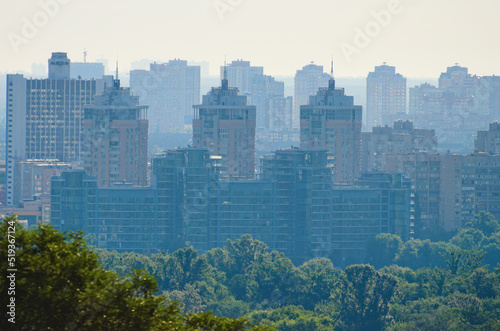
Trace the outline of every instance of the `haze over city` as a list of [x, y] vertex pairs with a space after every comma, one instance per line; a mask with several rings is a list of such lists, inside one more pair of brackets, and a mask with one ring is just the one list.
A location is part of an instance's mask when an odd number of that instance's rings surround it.
[[[83, 48], [88, 51], [88, 62], [103, 57], [113, 62], [119, 57], [120, 70], [129, 71], [131, 62], [143, 59], [166, 61], [173, 58], [210, 62], [210, 75], [217, 75], [226, 55], [228, 60], [242, 58], [265, 68], [267, 75], [292, 76], [295, 71], [311, 61], [328, 67], [332, 54], [335, 59], [335, 72], [337, 76], [362, 77], [376, 65], [386, 62], [397, 67], [399, 72], [408, 77], [437, 77], [443, 69], [456, 63], [466, 66], [476, 75], [500, 74], [500, 64], [496, 61], [500, 46], [494, 32], [500, 30], [500, 21], [495, 18], [500, 8], [499, 1], [483, 0], [476, 1], [456, 0], [413, 0], [299, 1], [231, 0], [135, 1], [59, 0], [55, 9], [48, 10], [50, 15], [39, 14], [54, 1], [45, 0], [41, 1], [29, 0], [8, 3], [8, 13], [0, 23], [0, 47], [3, 51], [0, 72], [30, 71], [32, 63], [46, 63], [47, 55], [56, 50], [67, 52], [72, 61], [83, 61]], [[35, 24], [35, 31], [28, 29], [22, 34], [27, 21]], [[388, 17], [376, 17], [378, 13], [393, 8]], [[359, 39], [359, 31], [367, 32], [368, 40]], [[353, 48], [358, 50], [346, 57]]]
[[500, 330], [500, 42], [499, 0], [288, 0], [55, 0], [3, 1], [4, 16], [0, 25], [0, 231], [0, 330], [196, 330], [265, 331]]

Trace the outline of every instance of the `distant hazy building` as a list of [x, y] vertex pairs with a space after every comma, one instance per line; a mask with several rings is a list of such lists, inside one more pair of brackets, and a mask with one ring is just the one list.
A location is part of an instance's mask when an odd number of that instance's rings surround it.
[[435, 129], [439, 140], [441, 150], [445, 151], [449, 150], [460, 153], [471, 153], [474, 147], [474, 136], [476, 131], [487, 129], [486, 123], [500, 120], [500, 77], [493, 76], [479, 77], [469, 74], [467, 68], [455, 64], [440, 75], [438, 88], [427, 83], [410, 89], [410, 100], [409, 115], [413, 120], [416, 126], [426, 129]]
[[257, 127], [268, 129], [270, 128], [273, 115], [270, 110], [270, 102], [275, 98], [281, 99], [284, 98], [284, 82], [275, 81], [274, 77], [265, 75], [263, 76], [255, 77], [252, 84], [252, 90], [250, 94], [250, 103], [256, 106], [257, 116]]
[[71, 62], [70, 65], [70, 78], [75, 79], [83, 79], [87, 80], [96, 79], [102, 79], [105, 74], [105, 69], [103, 64], [97, 62], [93, 63], [89, 62]]
[[494, 155], [500, 155], [500, 126], [499, 122], [489, 123], [489, 131], [478, 131], [475, 141], [475, 152], [483, 152]]
[[394, 66], [389, 66], [385, 64], [375, 67], [375, 71], [368, 74], [367, 81], [367, 96], [366, 119], [365, 123], [367, 128], [378, 126], [391, 125], [394, 121], [406, 116], [406, 78], [401, 75], [396, 73]]
[[362, 132], [362, 142], [361, 153], [362, 157], [361, 164], [361, 172], [371, 171], [375, 169], [379, 169], [383, 161], [383, 155], [389, 153], [408, 153], [414, 151], [426, 151], [432, 153], [437, 153], [438, 143], [437, 137], [435, 134], [435, 130], [415, 129], [411, 121], [400, 121], [395, 122], [393, 127], [383, 126], [373, 127], [372, 132]]
[[269, 100], [269, 129], [277, 131], [288, 131], [292, 129], [293, 123], [293, 99], [290, 95], [289, 97], [274, 97]]
[[193, 116], [192, 109], [193, 105], [198, 104], [200, 99], [200, 66], [189, 66], [185, 60], [174, 59], [166, 63], [150, 63], [150, 71], [144, 70], [132, 70], [130, 73], [130, 87], [132, 92], [140, 97], [141, 103], [149, 106], [148, 116], [150, 121], [150, 132], [157, 133], [183, 133], [187, 127], [191, 125]]
[[228, 87], [228, 80], [224, 77], [221, 87], [212, 89], [208, 94], [203, 96], [202, 105], [194, 105], [193, 136], [193, 147], [207, 148], [211, 155], [216, 155], [222, 157], [222, 173], [227, 176], [253, 178], [255, 169], [255, 139], [256, 117], [256, 107], [248, 105], [246, 96], [238, 95], [238, 89]]
[[222, 80], [224, 77], [224, 70], [226, 70], [226, 77], [229, 83], [229, 87], [237, 88], [239, 92], [246, 95], [251, 94], [253, 90], [252, 86], [255, 78], [264, 76], [263, 71], [263, 67], [259, 66], [251, 66], [249, 61], [245, 61], [240, 59], [231, 62], [226, 66], [221, 66], [220, 71], [220, 76]]
[[311, 64], [304, 66], [301, 70], [297, 70], [294, 79], [294, 95], [293, 102], [294, 100], [293, 113], [293, 128], [300, 128], [300, 106], [309, 104], [309, 97], [316, 94], [316, 93], [320, 87], [327, 87], [330, 76], [326, 73], [323, 72], [323, 66], [316, 65], [312, 62]]
[[130, 89], [120, 87], [120, 81], [116, 79], [113, 86], [105, 88], [101, 95], [96, 95], [92, 104], [84, 107], [84, 146], [83, 157], [84, 167], [90, 175], [96, 176], [98, 186], [109, 186], [114, 183], [121, 182], [127, 182], [139, 186], [147, 186], [148, 134], [148, 121], [146, 117], [147, 106], [139, 106], [139, 97], [131, 95]]
[[331, 77], [327, 88], [320, 88], [316, 95], [310, 97], [309, 104], [300, 107], [300, 144], [301, 148], [326, 148], [334, 155], [334, 182], [341, 184], [352, 184], [359, 175], [361, 163], [361, 141], [362, 107], [354, 105], [353, 96], [346, 96], [343, 88], [335, 88], [335, 80]]
[[55, 159], [61, 162], [71, 162], [80, 159], [81, 153], [83, 110], [83, 106], [92, 103], [94, 95], [102, 90], [105, 84], [105, 80], [78, 80], [70, 79], [70, 62], [65, 53], [54, 53], [49, 60], [49, 79], [27, 79], [20, 75], [7, 75], [7, 112], [6, 129], [7, 133], [6, 154], [7, 179], [6, 188], [6, 204], [11, 206], [18, 203], [14, 198], [15, 163], [27, 159]]
[[259, 66], [251, 66], [249, 61], [238, 60], [232, 61], [229, 65], [220, 68], [220, 77], [223, 78], [225, 69], [230, 88], [231, 87], [237, 88], [241, 94], [248, 96], [248, 104], [256, 105], [256, 124], [258, 128], [262, 128], [269, 129], [271, 119], [269, 102], [272, 98], [279, 97], [284, 97], [284, 83], [276, 81], [274, 77], [263, 74], [263, 67]]

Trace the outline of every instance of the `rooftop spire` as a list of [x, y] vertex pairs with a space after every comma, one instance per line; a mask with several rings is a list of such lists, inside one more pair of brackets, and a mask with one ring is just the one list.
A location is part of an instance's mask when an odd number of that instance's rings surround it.
[[329, 82], [329, 90], [334, 90], [335, 88], [334, 70], [333, 61], [333, 54], [332, 56], [331, 64], [331, 68], [330, 77], [331, 75]]
[[221, 87], [222, 89], [227, 90], [228, 88], [227, 70], [226, 60], [226, 56], [224, 62], [223, 77]]
[[118, 67], [118, 59], [117, 57], [116, 66], [116, 74], [114, 82], [114, 87], [116, 88], [120, 88], [119, 74]]

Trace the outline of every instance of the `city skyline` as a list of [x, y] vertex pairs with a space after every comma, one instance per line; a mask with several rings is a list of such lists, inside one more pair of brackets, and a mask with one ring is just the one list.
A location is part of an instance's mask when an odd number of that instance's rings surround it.
[[[321, 2], [317, 6], [296, 1], [266, 3], [262, 1], [213, 0], [201, 3], [193, 0], [173, 3], [142, 3], [109, 1], [104, 3], [94, 1], [62, 0], [46, 0], [9, 4], [9, 15], [0, 25], [4, 37], [0, 43], [6, 60], [0, 66], [0, 72], [29, 71], [31, 63], [44, 63], [50, 51], [64, 51], [76, 62], [82, 62], [84, 48], [88, 52], [87, 62], [103, 57], [109, 60], [110, 66], [118, 57], [121, 71], [128, 71], [132, 62], [143, 59], [166, 60], [173, 58], [210, 62], [210, 75], [216, 75], [225, 55], [229, 60], [243, 58], [266, 68], [266, 73], [275, 76], [292, 75], [295, 71], [311, 61], [327, 67], [333, 54], [335, 60], [335, 73], [337, 77], [361, 77], [384, 61], [396, 67], [405, 77], [436, 77], [443, 67], [459, 63], [479, 75], [500, 74], [500, 64], [496, 64], [495, 55], [499, 47], [495, 42], [493, 33], [500, 25], [493, 16], [500, 8], [500, 3], [484, 0], [477, 3], [446, 0], [436, 3], [429, 0], [414, 1], [406, 0], [339, 2], [341, 1]], [[95, 38], [103, 31], [116, 31], [114, 38]], [[90, 19], [94, 24], [80, 24], [82, 16]], [[468, 24], [462, 24], [467, 13], [476, 13], [468, 16]], [[131, 11], [135, 13], [133, 20], [127, 14]], [[253, 24], [257, 16], [260, 24]]]

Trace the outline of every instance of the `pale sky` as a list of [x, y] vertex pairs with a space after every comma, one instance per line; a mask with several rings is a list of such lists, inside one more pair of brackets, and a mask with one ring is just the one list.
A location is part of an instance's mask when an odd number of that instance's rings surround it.
[[[53, 51], [67, 52], [73, 62], [83, 62], [83, 48], [88, 52], [87, 62], [104, 56], [113, 64], [118, 55], [121, 70], [128, 71], [132, 61], [143, 59], [166, 61], [174, 58], [210, 62], [210, 74], [217, 74], [226, 54], [228, 62], [241, 58], [263, 67], [266, 75], [293, 76], [296, 70], [312, 61], [328, 68], [333, 54], [335, 63], [335, 75], [343, 77], [365, 76], [384, 61], [395, 66], [398, 72], [408, 77], [436, 77], [455, 63], [468, 67], [471, 73], [479, 75], [500, 75], [500, 42], [498, 34], [500, 30], [500, 0], [311, 0], [307, 1], [287, 0], [30, 0], [16, 1], [0, 0], [2, 16], [0, 23], [0, 72], [30, 71], [32, 63], [46, 63]], [[381, 16], [377, 22], [374, 12], [390, 13]]]

